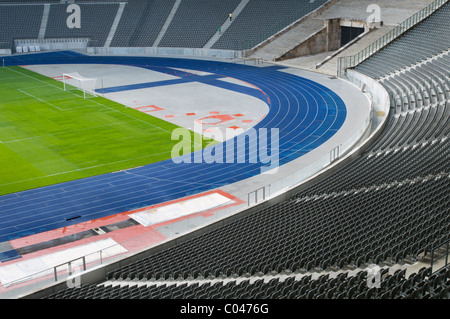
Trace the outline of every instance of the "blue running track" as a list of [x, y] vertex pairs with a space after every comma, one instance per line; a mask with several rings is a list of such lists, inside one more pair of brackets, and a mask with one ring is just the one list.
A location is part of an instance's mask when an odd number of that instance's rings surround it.
[[[153, 164], [126, 170], [6, 195], [0, 197], [0, 243], [6, 241], [30, 235], [124, 212], [204, 192], [260, 174], [263, 163], [238, 162], [230, 163], [174, 163], [171, 159]], [[213, 85], [222, 85], [226, 88], [255, 96], [268, 104], [270, 113], [253, 128], [257, 131], [261, 128], [279, 128], [279, 165], [285, 164], [313, 150], [328, 140], [341, 128], [347, 113], [344, 102], [331, 90], [313, 81], [294, 75], [279, 71], [281, 67], [261, 67], [223, 62], [176, 58], [132, 57], [91, 57], [67, 51], [65, 52], [31, 54], [5, 58], [5, 65], [57, 64], [70, 63], [86, 63], [132, 65], [166, 72], [168, 69], [181, 68], [206, 72], [215, 74], [201, 79], [197, 77], [186, 77], [176, 81], [194, 81], [207, 82]], [[235, 78], [252, 84], [259, 89], [230, 84], [217, 80], [222, 76]], [[65, 220], [73, 216], [82, 216], [73, 220]], [[132, 89], [128, 88], [108, 88], [111, 90]], [[236, 138], [223, 143], [236, 142]]]

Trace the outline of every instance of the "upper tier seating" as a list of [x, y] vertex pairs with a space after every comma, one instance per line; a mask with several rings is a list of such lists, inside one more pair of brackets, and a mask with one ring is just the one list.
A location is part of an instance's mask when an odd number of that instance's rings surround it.
[[67, 8], [67, 4], [52, 4], [50, 10], [45, 38], [57, 38], [80, 37], [86, 37], [91, 38], [95, 46], [103, 46], [109, 33], [119, 7], [119, 3], [96, 3], [79, 3], [81, 14], [81, 28], [67, 28], [67, 21], [68, 13], [66, 12]]
[[[407, 259], [416, 260], [419, 254], [429, 253], [432, 248], [445, 242], [450, 232], [450, 195], [448, 191], [450, 184], [450, 152], [449, 96], [445, 91], [423, 105], [412, 99], [405, 100], [406, 107], [399, 109], [393, 107], [386, 128], [374, 145], [344, 168], [334, 173], [289, 199], [245, 216], [240, 219], [153, 255], [110, 272], [107, 280], [134, 280], [143, 281], [198, 278], [229, 278], [233, 276], [255, 275], [336, 268], [344, 269], [348, 266], [361, 267], [370, 263], [379, 264], [383, 262], [397, 263]], [[410, 71], [418, 72], [417, 77], [424, 77], [437, 82], [446, 71], [448, 56], [439, 51], [425, 62], [421, 61]], [[403, 72], [396, 71], [395, 76], [396, 92], [391, 89], [387, 77], [385, 85], [391, 96], [404, 94], [413, 87], [424, 96], [433, 88], [414, 82]], [[385, 296], [398, 297], [395, 292], [386, 292]], [[241, 296], [236, 293], [227, 292], [226, 296]], [[405, 41], [406, 35], [393, 44]], [[430, 69], [439, 71], [430, 73]]]
[[0, 9], [0, 42], [6, 42], [12, 45], [13, 39], [34, 39], [38, 37], [44, 6], [42, 5], [2, 5]]
[[[450, 18], [450, 4], [446, 3], [438, 11], [417, 26], [410, 30], [401, 37], [401, 41], [396, 41], [363, 63], [356, 67], [357, 71], [377, 79], [389, 74], [406, 68], [438, 54], [449, 50], [450, 36], [450, 26], [448, 22]], [[448, 67], [447, 69], [447, 77], [448, 75]]]
[[229, 298], [240, 299], [388, 299], [450, 299], [450, 268], [446, 267], [433, 274], [430, 268], [423, 268], [407, 277], [405, 276], [406, 270], [398, 270], [391, 274], [385, 269], [381, 270], [379, 287], [371, 287], [367, 284], [368, 272], [361, 271], [350, 277], [344, 272], [332, 278], [329, 274], [324, 274], [313, 280], [311, 275], [307, 275], [298, 280], [292, 277], [282, 280], [275, 278], [268, 280], [260, 279], [250, 282], [250, 280], [212, 283], [174, 283], [159, 285], [152, 283], [141, 285], [132, 282], [128, 285], [112, 285], [114, 284], [86, 285], [79, 289], [67, 289], [51, 295], [44, 299], [182, 299], [225, 299]]
[[266, 0], [251, 0], [247, 5], [219, 40], [213, 45], [212, 49], [231, 49], [235, 50], [250, 49], [297, 20], [324, 4], [327, 0], [308, 1], [310, 0], [280, 0], [276, 1]]
[[111, 44], [112, 47], [149, 47], [153, 45], [171, 10], [176, 0], [131, 0], [126, 4], [125, 9]]
[[[109, 46], [116, 47], [162, 47], [201, 48], [206, 45], [241, 2], [241, 0], [215, 1], [205, 0], [182, 0], [171, 20], [167, 20], [177, 0], [129, 0], [124, 2], [124, 10]], [[44, 3], [51, 3], [45, 38], [73, 38], [86, 37], [92, 39], [91, 46], [103, 47], [111, 30], [120, 5], [119, 1], [85, 1], [74, 2], [81, 7], [82, 28], [68, 28], [66, 24], [69, 14], [66, 10], [69, 4], [56, 1], [12, 1], [15, 5], [0, 3], [0, 17], [4, 17], [0, 20], [0, 42], [8, 42], [12, 45], [13, 40], [23, 38], [34, 39], [38, 37], [44, 10]], [[233, 19], [231, 25], [221, 36], [212, 48], [234, 50], [249, 49], [327, 2], [327, 0], [310, 1], [306, 0], [250, 0], [241, 13]], [[163, 36], [159, 43], [155, 42], [161, 32]], [[170, 21], [166, 29], [165, 22]]]
[[162, 47], [182, 47], [199, 48], [203, 47], [225, 21], [228, 17], [228, 14], [233, 11], [240, 2], [240, 0], [214, 1], [203, 0], [183, 0], [180, 5], [159, 46]]

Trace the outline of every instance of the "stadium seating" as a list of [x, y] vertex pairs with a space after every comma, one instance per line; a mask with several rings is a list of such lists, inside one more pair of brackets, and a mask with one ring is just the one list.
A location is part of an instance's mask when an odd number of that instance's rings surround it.
[[[411, 59], [405, 59], [381, 68], [374, 61], [394, 61], [398, 51], [389, 47], [409, 49], [422, 35], [417, 30], [428, 30], [430, 23], [435, 30], [448, 30], [449, 20], [442, 20], [442, 12], [448, 12], [449, 5], [445, 5], [433, 16], [420, 24], [390, 46], [355, 69], [380, 79], [393, 100], [387, 125], [380, 137], [369, 149], [342, 169], [284, 201], [245, 216], [240, 219], [108, 273], [105, 283], [97, 286], [86, 286], [83, 293], [67, 290], [49, 297], [54, 298], [90, 297], [95, 298], [335, 298], [449, 298], [448, 267], [432, 275], [427, 268], [405, 279], [404, 271], [384, 276], [381, 290], [367, 288], [365, 273], [350, 277], [330, 278], [325, 274], [316, 280], [309, 280], [307, 275], [301, 281], [275, 278], [268, 282], [258, 280], [251, 284], [247, 281], [238, 283], [232, 278], [307, 272], [364, 267], [370, 264], [393, 264], [408, 260], [414, 261], [422, 254], [447, 241], [450, 230], [450, 194], [450, 162], [448, 72], [449, 56], [438, 44], [426, 53], [410, 50]], [[187, 285], [187, 280], [220, 280], [217, 284]], [[129, 286], [111, 285], [121, 281], [131, 281]], [[166, 283], [157, 286], [154, 281]], [[182, 284], [173, 285], [174, 279]], [[224, 280], [233, 281], [225, 284]]]
[[86, 37], [91, 39], [92, 45], [99, 46], [103, 46], [110, 31], [117, 12], [119, 7], [119, 3], [96, 3], [92, 2], [86, 3], [77, 3], [80, 7], [82, 13], [81, 18], [82, 28], [67, 28], [67, 19], [70, 14], [66, 12], [67, 8], [67, 4], [56, 3], [55, 1], [38, 1], [38, 3], [29, 1], [16, 1], [12, 2], [0, 2], [1, 7], [0, 14], [0, 43], [4, 42], [8, 43], [12, 46], [14, 39], [37, 39], [39, 35], [44, 9], [44, 3], [50, 3], [50, 10], [44, 39], [65, 38], [73, 38]]
[[[375, 264], [395, 264], [408, 259], [414, 261], [422, 254], [447, 241], [450, 230], [450, 174], [450, 82], [449, 78], [450, 4], [446, 5], [381, 51], [354, 69], [377, 80], [387, 89], [391, 99], [391, 111], [385, 129], [371, 147], [343, 168], [282, 202], [244, 216], [231, 223], [109, 272], [104, 283], [63, 290], [46, 298], [312, 298], [316, 299], [449, 298], [449, 266], [433, 274], [428, 267], [406, 278], [404, 270], [391, 274], [384, 273], [380, 289], [369, 288], [366, 281], [367, 273], [362, 272], [350, 277], [345, 270]], [[304, 6], [295, 5], [296, 0], [251, 0], [213, 47], [217, 49], [249, 49], [296, 20], [323, 4], [325, 0], [309, 2]], [[208, 0], [183, 0], [159, 46], [202, 48], [240, 1], [232, 0], [212, 3]], [[129, 0], [111, 44], [118, 47], [144, 47], [153, 45], [176, 0]], [[119, 3], [97, 4], [79, 2], [85, 15], [82, 29], [66, 29], [66, 5], [52, 2], [45, 38], [90, 37], [99, 47], [105, 43], [118, 9]], [[0, 14], [0, 42], [10, 42], [18, 38], [37, 38], [44, 8], [43, 4], [29, 5], [3, 5]], [[326, 271], [331, 269], [342, 270], [343, 274], [332, 278], [327, 273], [314, 280], [307, 274], [297, 281], [293, 276], [285, 280], [279, 278], [237, 281], [236, 277], [245, 277]], [[212, 281], [204, 284], [188, 282], [203, 279]], [[192, 10], [193, 2], [198, 10]]]
[[229, 16], [227, 15], [234, 10], [241, 0], [232, 0], [221, 2], [214, 2], [202, 0], [184, 0], [181, 3], [172, 21], [159, 46], [162, 47], [185, 47], [202, 48]]
[[[124, 10], [110, 45], [114, 47], [153, 47], [160, 32], [164, 35], [157, 46], [164, 47], [201, 48], [207, 43], [241, 2], [241, 0], [218, 1], [202, 0], [182, 0], [167, 28], [163, 28], [176, 0], [126, 0]], [[38, 38], [45, 3], [51, 3], [45, 38], [73, 38], [86, 37], [91, 38], [91, 46], [103, 47], [110, 32], [120, 4], [117, 0], [104, 3], [92, 1], [76, 1], [82, 12], [82, 28], [67, 28], [66, 23], [68, 15], [66, 11], [68, 4], [57, 1], [1, 1], [0, 42], [12, 43], [13, 39], [34, 39]], [[213, 47], [217, 49], [238, 50], [250, 48], [327, 2], [327, 0], [310, 1], [286, 0], [271, 1], [263, 0], [251, 0]]]
[[326, 0], [314, 1], [306, 1], [286, 0], [277, 1], [259, 0], [251, 0], [227, 30], [212, 48], [215, 49], [231, 49], [235, 50], [250, 49], [297, 20], [324, 4]]
[[[437, 55], [442, 52], [448, 51], [450, 40], [450, 26], [448, 22], [450, 11], [450, 5], [446, 3], [443, 7], [423, 22], [409, 31], [401, 37], [401, 41], [397, 41], [360, 65], [356, 69], [357, 71], [378, 79], [383, 76], [406, 68], [412, 65]], [[447, 81], [448, 79], [448, 67], [447, 70]], [[436, 33], [435, 30], [441, 30]]]
[[12, 44], [14, 38], [19, 39], [34, 39], [38, 37], [44, 6], [42, 5], [2, 5], [0, 12], [0, 42], [6, 42]]
[[167, 18], [176, 0], [130, 0], [125, 7], [125, 9], [111, 45], [113, 47], [148, 47], [152, 46]]
[[252, 282], [248, 279], [239, 282], [234, 280], [228, 282], [182, 283], [176, 283], [158, 284], [154, 283], [140, 285], [136, 282], [123, 285], [108, 283], [97, 285], [87, 285], [79, 289], [67, 289], [49, 296], [45, 299], [188, 299], [226, 299], [230, 298], [241, 299], [388, 299], [448, 299], [450, 295], [450, 268], [446, 267], [431, 275], [430, 268], [423, 268], [407, 277], [405, 275], [406, 270], [398, 270], [391, 274], [385, 269], [381, 270], [379, 286], [372, 287], [367, 284], [368, 272], [361, 271], [351, 277], [345, 272], [331, 278], [327, 273], [313, 280], [311, 275], [306, 275], [299, 279], [291, 276], [283, 280], [276, 278], [266, 280], [258, 279]]
[[67, 7], [67, 4], [52, 4], [50, 10], [45, 38], [59, 38], [82, 37], [89, 37], [95, 44], [95, 46], [103, 46], [106, 40], [119, 7], [119, 3], [79, 3], [80, 9], [82, 13], [81, 18], [82, 28], [67, 28], [67, 15], [66, 11]]

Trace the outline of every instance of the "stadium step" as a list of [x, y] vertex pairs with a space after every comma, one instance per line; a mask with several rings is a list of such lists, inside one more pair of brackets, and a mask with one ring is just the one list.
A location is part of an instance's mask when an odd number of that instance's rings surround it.
[[153, 44], [153, 47], [157, 47], [161, 41], [165, 34], [175, 15], [177, 11], [179, 6], [180, 6], [181, 0], [176, 0], [173, 6], [171, 11], [168, 16], [165, 23], [164, 24], [161, 29]]
[[[233, 20], [231, 20], [231, 22], [228, 18], [220, 28], [220, 31], [218, 30], [209, 41], [205, 44], [204, 48], [206, 49], [210, 49], [218, 40], [227, 29], [232, 24]], [[242, 0], [240, 3], [232, 13], [232, 16], [234, 20], [241, 12], [249, 2], [251, 0]]]
[[112, 25], [109, 33], [104, 45], [104, 47], [110, 47], [110, 45], [113, 39], [116, 32], [118, 26], [120, 22], [123, 12], [125, 8], [126, 3], [120, 3], [115, 19]]
[[44, 9], [42, 18], [38, 38], [40, 39], [44, 39], [47, 27], [47, 25], [50, 9], [50, 4], [44, 4]]

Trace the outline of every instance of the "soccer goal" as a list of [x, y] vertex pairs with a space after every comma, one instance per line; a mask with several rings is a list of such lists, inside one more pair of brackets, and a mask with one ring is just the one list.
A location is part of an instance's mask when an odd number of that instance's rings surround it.
[[77, 72], [72, 73], [64, 73], [62, 77], [63, 82], [65, 91], [72, 91], [81, 92], [81, 96], [86, 99], [96, 97], [101, 90], [102, 84], [102, 80], [97, 78], [88, 78], [81, 75]]

